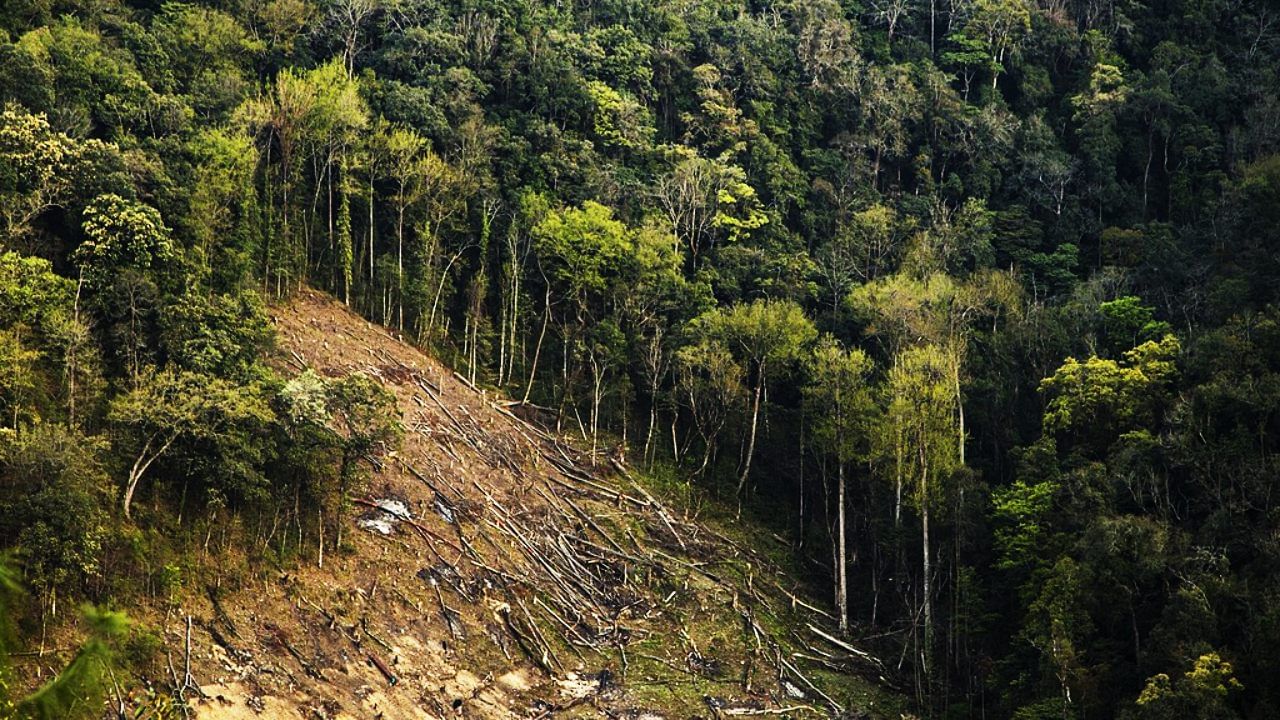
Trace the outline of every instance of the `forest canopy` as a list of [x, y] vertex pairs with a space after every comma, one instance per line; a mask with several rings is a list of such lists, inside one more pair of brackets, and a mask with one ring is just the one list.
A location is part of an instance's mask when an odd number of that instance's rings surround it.
[[221, 519], [297, 526], [263, 551], [282, 557], [339, 546], [349, 496], [403, 432], [386, 392], [365, 376], [284, 378], [269, 364], [271, 303], [313, 286], [443, 358], [467, 378], [534, 406], [585, 447], [717, 497], [788, 538], [795, 565], [826, 589], [840, 629], [890, 646], [922, 715], [936, 717], [1269, 718], [1280, 712], [1280, 572], [1273, 453], [1280, 436], [1280, 30], [1274, 5], [1232, 0], [781, 0], [543, 2], [539, 0], [14, 0], [0, 15], [0, 545], [14, 553], [32, 616], [57, 616], [61, 599], [111, 604], [162, 593], [185, 536], [207, 539]]

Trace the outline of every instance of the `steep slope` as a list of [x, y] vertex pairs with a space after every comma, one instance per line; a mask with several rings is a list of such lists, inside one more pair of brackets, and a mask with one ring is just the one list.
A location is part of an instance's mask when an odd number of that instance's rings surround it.
[[191, 663], [199, 718], [287, 717], [478, 718], [612, 717], [645, 718], [772, 714], [817, 718], [844, 711], [851, 717], [898, 717], [898, 697], [882, 688], [875, 659], [822, 634], [828, 619], [801, 599], [795, 585], [759, 551], [662, 503], [616, 460], [601, 468], [533, 424], [517, 417], [500, 398], [470, 386], [438, 363], [318, 293], [306, 293], [275, 311], [281, 367], [292, 374], [308, 367], [328, 377], [357, 372], [377, 378], [398, 397], [407, 434], [402, 448], [384, 461], [344, 522], [343, 552], [199, 599], [192, 608]]

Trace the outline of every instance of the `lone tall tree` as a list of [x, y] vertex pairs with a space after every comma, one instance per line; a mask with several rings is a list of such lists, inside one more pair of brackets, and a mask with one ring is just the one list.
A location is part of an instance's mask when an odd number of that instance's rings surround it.
[[848, 552], [846, 512], [847, 506], [846, 465], [867, 456], [875, 403], [867, 380], [874, 363], [860, 348], [845, 349], [831, 338], [816, 348], [810, 360], [810, 380], [805, 389], [806, 400], [814, 420], [812, 442], [819, 448], [833, 456], [837, 470], [836, 567], [835, 575], [838, 621], [841, 632], [848, 630]]

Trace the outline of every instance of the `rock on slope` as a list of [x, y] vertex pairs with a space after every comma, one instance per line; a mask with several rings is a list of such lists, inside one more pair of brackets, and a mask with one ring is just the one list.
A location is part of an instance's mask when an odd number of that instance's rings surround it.
[[211, 594], [192, 607], [191, 672], [204, 697], [195, 703], [200, 718], [298, 717], [317, 718], [541, 718], [562, 717], [675, 718], [775, 714], [821, 718], [841, 709], [853, 716], [887, 716], [894, 697], [848, 670], [876, 677], [875, 661], [818, 634], [829, 620], [790, 591], [795, 585], [758, 553], [661, 503], [614, 461], [601, 468], [542, 430], [516, 417], [501, 399], [470, 387], [443, 366], [320, 294], [310, 292], [275, 310], [282, 367], [293, 373], [305, 366], [330, 377], [357, 371], [378, 378], [398, 396], [407, 434], [402, 448], [382, 463], [344, 521], [344, 550], [281, 573], [269, 573], [243, 587]]

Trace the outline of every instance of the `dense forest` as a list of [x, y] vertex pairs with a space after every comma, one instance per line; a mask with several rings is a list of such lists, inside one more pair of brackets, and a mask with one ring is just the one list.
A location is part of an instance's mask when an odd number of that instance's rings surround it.
[[[504, 391], [603, 459], [614, 456], [725, 503], [790, 539], [796, 565], [825, 593], [844, 633], [887, 646], [922, 716], [954, 718], [1270, 718], [1280, 713], [1280, 504], [1272, 505], [1280, 416], [1280, 10], [1264, 0], [581, 0], [9, 0], [0, 17], [0, 543], [11, 550], [0, 576], [19, 634], [34, 636], [81, 601], [116, 607], [178, 591], [182, 552], [233, 526], [248, 544], [268, 526], [293, 528], [257, 551], [284, 560], [341, 543], [346, 494], [400, 433], [384, 392], [364, 377], [284, 379], [262, 359], [272, 343], [271, 303], [313, 285], [445, 360], [474, 383]], [[89, 678], [68, 678], [21, 706], [54, 708]], [[101, 637], [120, 632], [120, 616], [89, 609]]]

